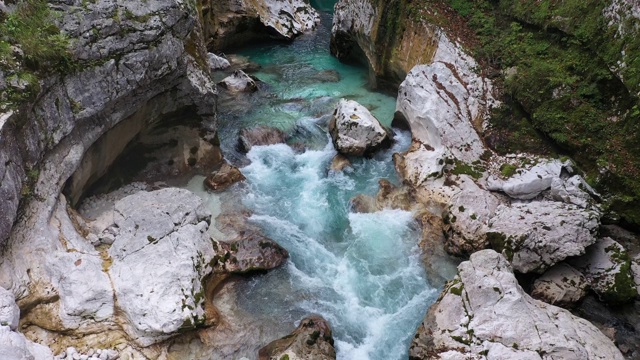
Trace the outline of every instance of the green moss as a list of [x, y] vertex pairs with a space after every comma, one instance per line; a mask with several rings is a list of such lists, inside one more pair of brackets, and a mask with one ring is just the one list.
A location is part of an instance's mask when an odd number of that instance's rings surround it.
[[479, 179], [481, 177], [484, 170], [482, 167], [467, 164], [456, 159], [454, 163], [453, 169], [451, 169], [450, 173], [456, 175], [461, 175], [463, 174], [468, 175], [475, 179]]
[[289, 356], [287, 354], [283, 354], [285, 355], [281, 356], [279, 360], [289, 360]]
[[509, 178], [515, 174], [518, 167], [507, 163], [505, 163], [500, 167], [500, 171], [503, 177], [508, 178]]

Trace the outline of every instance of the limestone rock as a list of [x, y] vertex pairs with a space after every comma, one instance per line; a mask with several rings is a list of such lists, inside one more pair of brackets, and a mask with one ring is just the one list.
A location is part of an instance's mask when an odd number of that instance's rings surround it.
[[371, 213], [375, 212], [379, 210], [378, 205], [376, 199], [368, 195], [362, 194], [358, 194], [349, 200], [349, 210], [354, 213]]
[[634, 278], [634, 282], [638, 293], [640, 296], [640, 254], [638, 255], [632, 259], [631, 264], [631, 270]]
[[258, 90], [258, 87], [254, 79], [241, 70], [235, 70], [233, 74], [225, 78], [217, 84], [227, 90], [233, 93], [242, 92], [254, 92]]
[[208, 47], [221, 50], [227, 47], [237, 47], [243, 44], [256, 39], [272, 38], [290, 40], [303, 33], [314, 29], [320, 20], [318, 12], [304, 0], [274, 1], [270, 0], [238, 1], [224, 1], [202, 2], [202, 6], [205, 13], [205, 36], [209, 41]]
[[119, 231], [109, 252], [113, 262], [109, 271], [118, 303], [127, 321], [123, 326], [132, 339], [142, 346], [147, 346], [163, 340], [182, 330], [194, 328], [205, 321], [203, 288], [202, 280], [212, 270], [208, 265], [214, 256], [213, 244], [207, 232], [211, 215], [198, 196], [186, 190], [173, 188], [168, 188], [155, 191], [135, 193], [115, 203], [114, 219]]
[[603, 300], [612, 303], [623, 303], [632, 299], [637, 296], [637, 291], [631, 270], [631, 260], [626, 250], [618, 243], [610, 238], [602, 238], [588, 248], [585, 254], [578, 258], [570, 260], [570, 264], [582, 272], [590, 282], [591, 287], [598, 295]]
[[531, 294], [532, 297], [550, 304], [563, 307], [569, 307], [581, 300], [586, 295], [589, 284], [586, 278], [576, 269], [565, 263], [559, 263], [550, 268], [534, 282]]
[[244, 176], [238, 168], [225, 162], [220, 168], [205, 178], [204, 183], [207, 188], [213, 191], [222, 191], [226, 189], [233, 184], [237, 182], [245, 180]]
[[550, 194], [554, 200], [574, 204], [586, 208], [590, 207], [594, 202], [594, 197], [598, 197], [598, 195], [593, 188], [592, 189], [580, 175], [575, 175], [566, 180], [559, 178], [553, 178], [551, 185]]
[[20, 318], [20, 310], [15, 301], [14, 295], [12, 293], [1, 287], [0, 288], [0, 326], [8, 326], [12, 330], [16, 330], [18, 326]]
[[302, 320], [299, 326], [289, 335], [268, 344], [259, 350], [258, 357], [259, 360], [279, 360], [285, 358], [292, 360], [299, 359], [330, 360], [337, 358], [333, 343], [332, 333], [328, 322], [321, 317], [317, 316], [310, 316]]
[[216, 246], [218, 247], [216, 256], [213, 260], [213, 264], [217, 272], [240, 273], [247, 273], [255, 271], [263, 271], [277, 268], [286, 262], [289, 255], [287, 251], [272, 240], [254, 231], [242, 231], [238, 238], [230, 242], [218, 242]]
[[228, 68], [231, 66], [230, 61], [222, 57], [216, 55], [212, 53], [208, 53], [208, 60], [211, 71], [219, 70], [223, 70]]
[[497, 208], [500, 204], [499, 199], [491, 193], [481, 188], [474, 182], [472, 178], [466, 175], [462, 175], [458, 182], [459, 190], [450, 199], [448, 213], [445, 218], [448, 223], [448, 234], [446, 242], [446, 249], [450, 254], [461, 255], [466, 255], [487, 247], [486, 232], [489, 230], [487, 226], [489, 221], [494, 215]]
[[384, 148], [389, 147], [391, 143], [391, 137], [389, 133], [371, 113], [363, 106], [352, 100], [341, 99], [337, 105], [332, 118], [329, 124], [329, 129], [333, 142], [334, 146], [338, 152], [347, 155], [358, 156], [369, 155], [378, 150]]
[[503, 252], [512, 263], [514, 269], [522, 273], [535, 272], [541, 273], [548, 268], [568, 257], [583, 255], [586, 248], [596, 241], [595, 234], [600, 224], [599, 220], [600, 214], [593, 210], [586, 210], [571, 204], [547, 201], [537, 201], [528, 203], [514, 203], [510, 206], [501, 205], [496, 209], [495, 216], [489, 220], [487, 237], [493, 249]]
[[332, 160], [330, 167], [330, 170], [337, 172], [339, 172], [343, 171], [347, 168], [352, 167], [352, 165], [349, 159], [343, 155], [341, 154], [337, 154]]
[[503, 181], [497, 178], [489, 179], [489, 190], [496, 191], [502, 191], [512, 198], [526, 200], [534, 198], [544, 191], [550, 188], [553, 180], [560, 177], [564, 164], [557, 159], [548, 161], [537, 164], [529, 169], [517, 171], [513, 176]]
[[11, 329], [7, 326], [0, 326], [0, 354], [3, 360], [53, 360], [54, 358], [52, 352], [48, 347], [32, 342], [20, 333], [11, 331]]
[[259, 126], [252, 128], [245, 128], [240, 131], [238, 145], [238, 149], [243, 152], [249, 152], [253, 146], [272, 145], [286, 142], [287, 135], [281, 130], [276, 128], [265, 126]]
[[492, 250], [482, 250], [471, 255], [470, 260], [462, 263], [458, 268], [458, 275], [446, 286], [437, 302], [431, 306], [411, 345], [409, 359], [551, 359], [581, 359], [622, 360], [623, 356], [613, 343], [593, 325], [563, 309], [536, 300], [527, 295], [519, 285], [511, 267], [504, 257]]

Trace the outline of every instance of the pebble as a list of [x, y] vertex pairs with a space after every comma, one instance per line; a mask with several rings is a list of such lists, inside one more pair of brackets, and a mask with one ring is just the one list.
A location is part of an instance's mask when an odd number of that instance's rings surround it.
[[76, 348], [72, 347], [68, 347], [65, 351], [59, 354], [54, 357], [55, 360], [96, 360], [116, 360], [120, 358], [120, 354], [116, 350], [112, 349], [90, 349], [84, 354], [78, 352]]

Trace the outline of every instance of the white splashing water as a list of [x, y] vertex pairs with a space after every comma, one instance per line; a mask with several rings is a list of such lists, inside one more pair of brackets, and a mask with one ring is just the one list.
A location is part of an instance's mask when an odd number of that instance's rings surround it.
[[[330, 143], [322, 150], [297, 154], [288, 145], [256, 146], [248, 154], [251, 164], [242, 169], [251, 188], [243, 202], [255, 212], [250, 220], [260, 225], [268, 235], [288, 250], [291, 256], [286, 269], [290, 283], [287, 291], [283, 293], [282, 287], [270, 282], [282, 281], [282, 277], [266, 277], [248, 287], [246, 297], [252, 298], [251, 291], [269, 303], [268, 312], [273, 316], [289, 313], [318, 313], [325, 317], [333, 327], [338, 359], [406, 359], [410, 341], [428, 306], [435, 300], [436, 290], [429, 285], [417, 250], [418, 233], [412, 226], [414, 220], [410, 212], [387, 209], [369, 214], [349, 212], [349, 199], [359, 193], [376, 194], [378, 178], [395, 178], [390, 155], [409, 144], [409, 134], [400, 134], [396, 147], [373, 159], [354, 161], [352, 172], [340, 173], [327, 172], [327, 168], [335, 153]], [[277, 287], [278, 291], [264, 290]]]

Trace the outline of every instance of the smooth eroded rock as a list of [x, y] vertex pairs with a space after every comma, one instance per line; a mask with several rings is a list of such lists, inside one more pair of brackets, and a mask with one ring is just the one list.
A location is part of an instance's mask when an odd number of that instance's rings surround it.
[[336, 353], [333, 344], [334, 343], [330, 326], [326, 320], [319, 316], [315, 315], [303, 319], [298, 327], [291, 334], [270, 343], [259, 350], [258, 356], [258, 360], [287, 359], [293, 360], [298, 359], [329, 360], [336, 359]]
[[0, 326], [8, 326], [12, 330], [16, 330], [20, 319], [20, 310], [15, 301], [14, 295], [10, 292], [4, 288], [0, 287]]
[[359, 156], [370, 155], [376, 151], [391, 146], [391, 135], [369, 111], [363, 106], [356, 102], [351, 100], [341, 99], [338, 104], [330, 121], [329, 125], [329, 129], [333, 142], [334, 146], [338, 152], [346, 155]]
[[141, 346], [148, 346], [168, 338], [181, 330], [191, 329], [205, 322], [203, 278], [212, 271], [209, 265], [214, 256], [213, 244], [207, 232], [211, 216], [200, 197], [184, 189], [168, 188], [150, 192], [142, 191], [115, 202], [114, 221], [119, 230], [109, 251], [112, 262], [109, 271], [119, 306], [127, 320], [123, 325], [125, 330], [132, 339]]
[[343, 171], [347, 168], [352, 167], [352, 165], [349, 159], [345, 156], [341, 154], [337, 154], [332, 160], [331, 164], [330, 165], [330, 170], [337, 172], [339, 172]]
[[556, 359], [579, 360], [585, 359], [622, 360], [623, 356], [611, 340], [586, 320], [576, 317], [566, 310], [534, 299], [527, 295], [519, 285], [506, 258], [492, 250], [482, 250], [471, 255], [470, 260], [462, 263], [458, 268], [458, 275], [448, 283], [437, 302], [432, 305], [411, 344], [410, 359]]
[[223, 70], [228, 68], [232, 65], [231, 64], [228, 60], [222, 57], [216, 55], [212, 53], [207, 54], [208, 58], [209, 66], [212, 71], [219, 70]]

